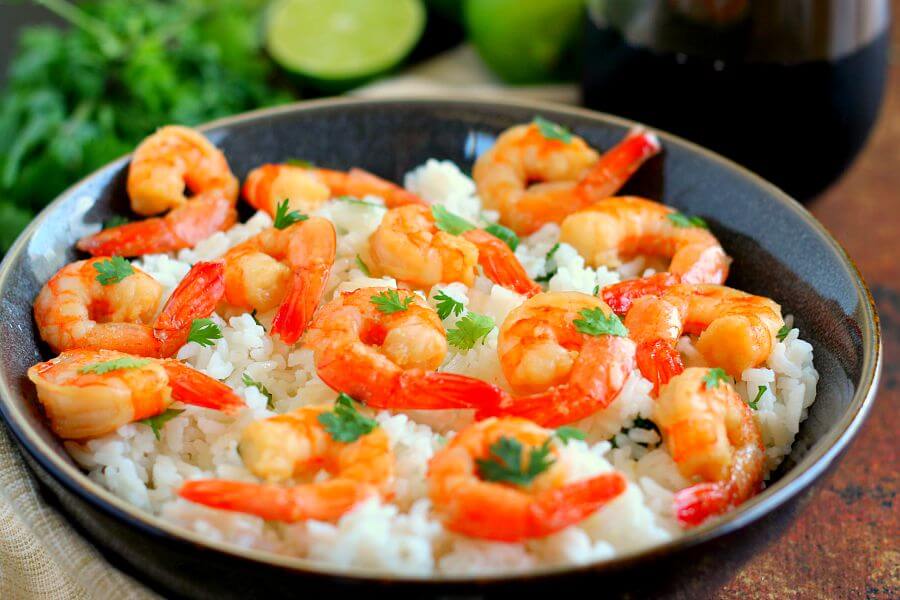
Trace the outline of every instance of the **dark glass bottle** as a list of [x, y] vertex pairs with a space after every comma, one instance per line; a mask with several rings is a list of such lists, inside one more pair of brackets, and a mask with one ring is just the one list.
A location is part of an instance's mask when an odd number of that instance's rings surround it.
[[631, 118], [688, 138], [736, 160], [802, 200], [808, 200], [837, 178], [859, 151], [877, 117], [885, 85], [888, 49], [889, 9], [888, 0], [591, 0], [584, 59], [583, 94], [586, 106]]

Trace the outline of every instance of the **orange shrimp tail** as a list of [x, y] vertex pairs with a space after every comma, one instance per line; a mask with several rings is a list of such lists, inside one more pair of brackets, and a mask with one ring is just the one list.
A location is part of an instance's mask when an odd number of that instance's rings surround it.
[[186, 343], [193, 320], [210, 316], [224, 294], [224, 263], [218, 262], [197, 262], [182, 280], [172, 294], [153, 324], [154, 335], [160, 343], [160, 357], [170, 356]]
[[701, 483], [679, 491], [674, 496], [674, 508], [679, 523], [686, 527], [693, 527], [701, 524], [710, 517], [725, 513], [729, 508], [729, 499], [724, 486], [713, 483]]
[[325, 284], [328, 279], [330, 271], [330, 265], [320, 264], [310, 268], [299, 269], [294, 272], [289, 282], [287, 290], [272, 323], [271, 334], [280, 336], [283, 341], [288, 344], [293, 344], [302, 336], [311, 320], [324, 292]]
[[661, 146], [655, 135], [644, 130], [639, 129], [632, 132], [624, 139], [615, 146], [602, 155], [598, 161], [578, 185], [577, 193], [593, 201], [598, 201], [614, 195], [640, 167], [649, 159], [661, 151]]
[[684, 371], [684, 367], [679, 351], [664, 340], [656, 340], [640, 344], [637, 349], [637, 364], [643, 376], [654, 384], [654, 394], [658, 393], [660, 386], [665, 385], [673, 377]]
[[496, 284], [506, 287], [520, 294], [530, 297], [542, 291], [541, 287], [529, 277], [518, 259], [508, 245], [498, 238], [483, 230], [471, 230], [462, 234], [462, 237], [475, 244], [478, 250], [478, 262], [487, 277]]
[[494, 414], [507, 397], [507, 393], [497, 386], [479, 379], [451, 373], [415, 370], [406, 370], [399, 375], [396, 386], [392, 393], [382, 398], [373, 398], [374, 402], [366, 403], [377, 408], [402, 409], [468, 409], [473, 408]]
[[172, 399], [192, 405], [219, 410], [229, 414], [233, 413], [245, 405], [243, 401], [229, 386], [206, 375], [176, 360], [168, 360], [164, 362], [164, 367], [169, 378], [169, 384], [172, 390]]
[[621, 316], [627, 313], [634, 301], [641, 297], [649, 295], [659, 296], [670, 287], [679, 283], [679, 279], [676, 275], [666, 272], [662, 272], [645, 277], [624, 281], [605, 287], [601, 293], [603, 299], [613, 310], [617, 314]]
[[76, 245], [78, 249], [94, 256], [138, 256], [153, 253], [170, 252], [184, 247], [183, 243], [178, 238], [163, 218], [151, 218], [140, 221], [129, 223], [103, 230], [95, 234], [87, 236], [79, 240]]
[[532, 537], [545, 536], [554, 533], [583, 520], [623, 493], [627, 486], [626, 480], [619, 472], [607, 472], [591, 478], [570, 483], [560, 488], [548, 490], [539, 494], [531, 512], [534, 531]]

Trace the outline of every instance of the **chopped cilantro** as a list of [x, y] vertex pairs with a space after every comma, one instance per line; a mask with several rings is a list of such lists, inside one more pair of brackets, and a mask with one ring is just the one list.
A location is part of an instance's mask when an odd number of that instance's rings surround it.
[[190, 332], [188, 339], [189, 342], [194, 342], [204, 347], [208, 347], [214, 345], [214, 340], [221, 339], [223, 335], [219, 326], [211, 319], [205, 317], [200, 319], [194, 319], [191, 325]]
[[104, 221], [102, 225], [103, 230], [114, 228], [129, 223], [130, 219], [121, 215], [114, 215]]
[[574, 327], [580, 332], [591, 336], [610, 335], [624, 337], [628, 335], [628, 331], [618, 316], [613, 313], [606, 315], [600, 307], [596, 307], [591, 309], [584, 308], [578, 313], [582, 318], [573, 320]]
[[456, 328], [447, 330], [447, 339], [449, 344], [461, 350], [470, 350], [479, 340], [483, 342], [486, 337], [494, 327], [494, 322], [491, 317], [476, 313], [470, 312], [456, 322]]
[[519, 244], [519, 238], [515, 232], [505, 226], [498, 224], [491, 224], [484, 228], [485, 231], [503, 241], [513, 251], [515, 251]]
[[711, 368], [702, 380], [706, 389], [713, 389], [718, 387], [720, 381], [727, 381], [729, 378], [725, 371], [721, 368]]
[[533, 479], [551, 467], [555, 462], [550, 455], [550, 437], [540, 447], [531, 447], [526, 463], [523, 464], [524, 447], [517, 439], [503, 436], [489, 447], [489, 454], [487, 458], [476, 460], [479, 476], [485, 481], [500, 482], [523, 486], [530, 484]]
[[91, 373], [101, 375], [118, 370], [139, 368], [150, 363], [150, 359], [126, 356], [103, 362], [90, 364], [80, 368], [78, 372], [84, 374]]
[[379, 311], [385, 314], [391, 314], [404, 311], [408, 309], [413, 300], [412, 296], [407, 296], [402, 299], [400, 298], [397, 290], [387, 290], [370, 297], [370, 301], [374, 304]]
[[363, 274], [368, 277], [372, 275], [369, 268], [366, 264], [362, 259], [359, 254], [356, 254], [355, 261], [356, 265]]
[[577, 440], [585, 440], [586, 436], [584, 432], [576, 428], [568, 426], [563, 426], [556, 429], [555, 434], [564, 444], [574, 439]]
[[161, 431], [165, 424], [179, 415], [184, 412], [184, 409], [177, 409], [167, 408], [164, 412], [157, 415], [140, 420], [139, 422], [144, 424], [150, 426], [157, 441], [161, 439]]
[[792, 329], [786, 325], [784, 325], [777, 331], [777, 339], [780, 341], [784, 341], [789, 334]]
[[97, 272], [96, 280], [104, 286], [120, 282], [134, 273], [133, 267], [127, 260], [120, 256], [113, 256], [112, 258], [92, 263], [93, 267]]
[[385, 208], [381, 205], [376, 203], [370, 202], [348, 195], [342, 195], [335, 198], [335, 200], [342, 201], [348, 203], [370, 207]]
[[251, 378], [246, 372], [242, 376], [242, 383], [247, 387], [255, 387], [262, 395], [266, 397], [267, 403], [267, 408], [273, 411], [275, 407], [274, 403], [273, 394], [261, 383]]
[[592, 295], [596, 297], [598, 297], [600, 293], [600, 285], [598, 284], [599, 285], [595, 285], [592, 291]]
[[557, 243], [547, 252], [545, 259], [545, 268], [544, 266], [545, 274], [535, 278], [535, 281], [545, 283], [549, 281], [557, 272], [557, 266], [554, 260], [554, 256], [561, 244]]
[[441, 205], [432, 205], [431, 210], [437, 228], [453, 235], [459, 235], [465, 232], [476, 228], [473, 224], [449, 211]]
[[767, 386], [762, 385], [758, 387], [757, 394], [753, 400], [748, 402], [749, 407], [754, 410], [758, 410], [758, 404], [767, 390]]
[[308, 160], [297, 158], [289, 158], [284, 160], [284, 164], [291, 166], [299, 167], [306, 169], [310, 169], [315, 167], [314, 163]]
[[701, 228], [708, 229], [708, 225], [705, 220], [697, 216], [689, 216], [679, 212], [674, 212], [667, 215], [667, 217], [676, 227], [683, 228], [697, 227]]
[[298, 222], [303, 221], [308, 219], [308, 216], [296, 210], [292, 211], [288, 211], [289, 200], [285, 199], [277, 205], [273, 225], [278, 230], [284, 229]]
[[336, 401], [332, 412], [323, 413], [318, 416], [318, 420], [335, 441], [348, 443], [356, 441], [360, 437], [373, 431], [378, 425], [376, 421], [361, 414], [356, 408], [354, 400], [348, 395], [344, 393], [340, 393]]
[[435, 295], [434, 299], [436, 302], [436, 310], [440, 318], [443, 320], [447, 318], [452, 314], [459, 316], [465, 309], [464, 304], [447, 295], [444, 291], [440, 291]]
[[536, 116], [533, 121], [542, 135], [547, 139], [556, 140], [560, 141], [564, 143], [569, 143], [572, 139], [572, 135], [570, 131], [564, 127], [554, 122], [547, 120], [540, 116]]

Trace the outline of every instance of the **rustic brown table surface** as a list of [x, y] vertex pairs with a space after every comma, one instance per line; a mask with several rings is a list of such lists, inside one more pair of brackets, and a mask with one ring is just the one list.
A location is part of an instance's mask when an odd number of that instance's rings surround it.
[[801, 513], [783, 535], [748, 563], [725, 586], [710, 595], [715, 598], [900, 598], [900, 528], [894, 499], [898, 486], [898, 436], [900, 425], [900, 256], [900, 123], [900, 0], [893, 0], [894, 18], [891, 65], [886, 98], [879, 122], [864, 152], [839, 182], [808, 206], [856, 261], [876, 299], [884, 341], [884, 358], [880, 389], [871, 414], [838, 467], [818, 485]]

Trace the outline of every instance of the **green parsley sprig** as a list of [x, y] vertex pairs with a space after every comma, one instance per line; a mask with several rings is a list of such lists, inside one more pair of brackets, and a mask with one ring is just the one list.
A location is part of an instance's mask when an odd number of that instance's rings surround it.
[[221, 339], [223, 336], [222, 332], [218, 325], [210, 318], [193, 319], [188, 338], [188, 342], [194, 342], [204, 347], [209, 347], [214, 345], [216, 339]]
[[551, 455], [550, 444], [551, 438], [547, 439], [541, 446], [531, 448], [526, 457], [524, 448], [521, 442], [514, 438], [503, 436], [489, 447], [489, 455], [485, 458], [475, 460], [480, 478], [485, 481], [507, 483], [520, 486], [525, 486], [531, 483], [535, 477], [549, 469], [555, 462]]
[[318, 416], [318, 420], [335, 441], [347, 443], [356, 441], [359, 437], [371, 433], [378, 425], [376, 421], [363, 415], [357, 410], [355, 401], [348, 395], [342, 392], [337, 398], [332, 412], [323, 413]]
[[79, 369], [79, 373], [85, 374], [90, 373], [101, 375], [117, 370], [134, 369], [142, 367], [150, 363], [150, 359], [144, 358], [139, 358], [126, 356], [102, 362], [89, 364]]
[[540, 116], [535, 116], [533, 122], [538, 128], [542, 136], [547, 139], [560, 141], [567, 144], [571, 142], [572, 138], [571, 132], [564, 127], [554, 122], [548, 120]]
[[154, 416], [143, 419], [138, 422], [149, 426], [158, 442], [161, 438], [161, 431], [165, 424], [179, 415], [184, 412], [184, 409], [179, 409], [167, 408], [164, 412]]
[[476, 313], [470, 312], [457, 321], [454, 328], [447, 330], [447, 340], [449, 344], [461, 350], [469, 350], [474, 347], [476, 343], [480, 341], [483, 343], [487, 336], [495, 326], [494, 320], [488, 316]]
[[242, 383], [247, 387], [254, 387], [267, 399], [267, 408], [273, 411], [275, 407], [273, 394], [262, 383], [255, 380], [246, 373], [242, 374]]
[[718, 367], [710, 369], [702, 379], [706, 389], [716, 389], [721, 381], [727, 381], [730, 379], [724, 369]]
[[135, 272], [133, 267], [127, 260], [120, 256], [113, 256], [112, 258], [92, 263], [93, 267], [97, 272], [96, 280], [104, 286], [119, 283]]
[[675, 212], [667, 215], [668, 220], [672, 222], [676, 227], [683, 228], [700, 227], [698, 228], [709, 229], [707, 222], [699, 216], [689, 216], [679, 212]]
[[555, 429], [555, 434], [563, 444], [567, 444], [571, 440], [580, 440], [582, 441], [586, 439], [586, 434], [579, 429], [569, 426], [563, 426]]
[[485, 226], [484, 231], [503, 241], [513, 251], [515, 251], [520, 242], [518, 235], [510, 229], [502, 225], [495, 223]]
[[476, 226], [465, 219], [451, 212], [444, 207], [436, 204], [431, 206], [431, 211], [437, 228], [453, 235], [459, 235], [467, 231], [476, 229]]
[[289, 200], [285, 199], [276, 206], [276, 212], [274, 217], [273, 226], [279, 230], [284, 229], [294, 224], [308, 219], [309, 217], [297, 210], [289, 211]]
[[436, 304], [436, 311], [439, 317], [443, 320], [447, 319], [452, 314], [458, 316], [466, 309], [463, 303], [454, 299], [443, 291], [439, 291], [434, 297]]
[[600, 307], [590, 308], [586, 308], [579, 311], [580, 319], [573, 320], [573, 324], [578, 331], [585, 334], [593, 336], [609, 335], [623, 337], [628, 336], [628, 331], [619, 317], [613, 313], [607, 315]]
[[406, 296], [401, 299], [397, 290], [386, 290], [370, 297], [370, 301], [374, 304], [379, 311], [385, 314], [391, 314], [406, 311], [413, 301], [413, 296]]

